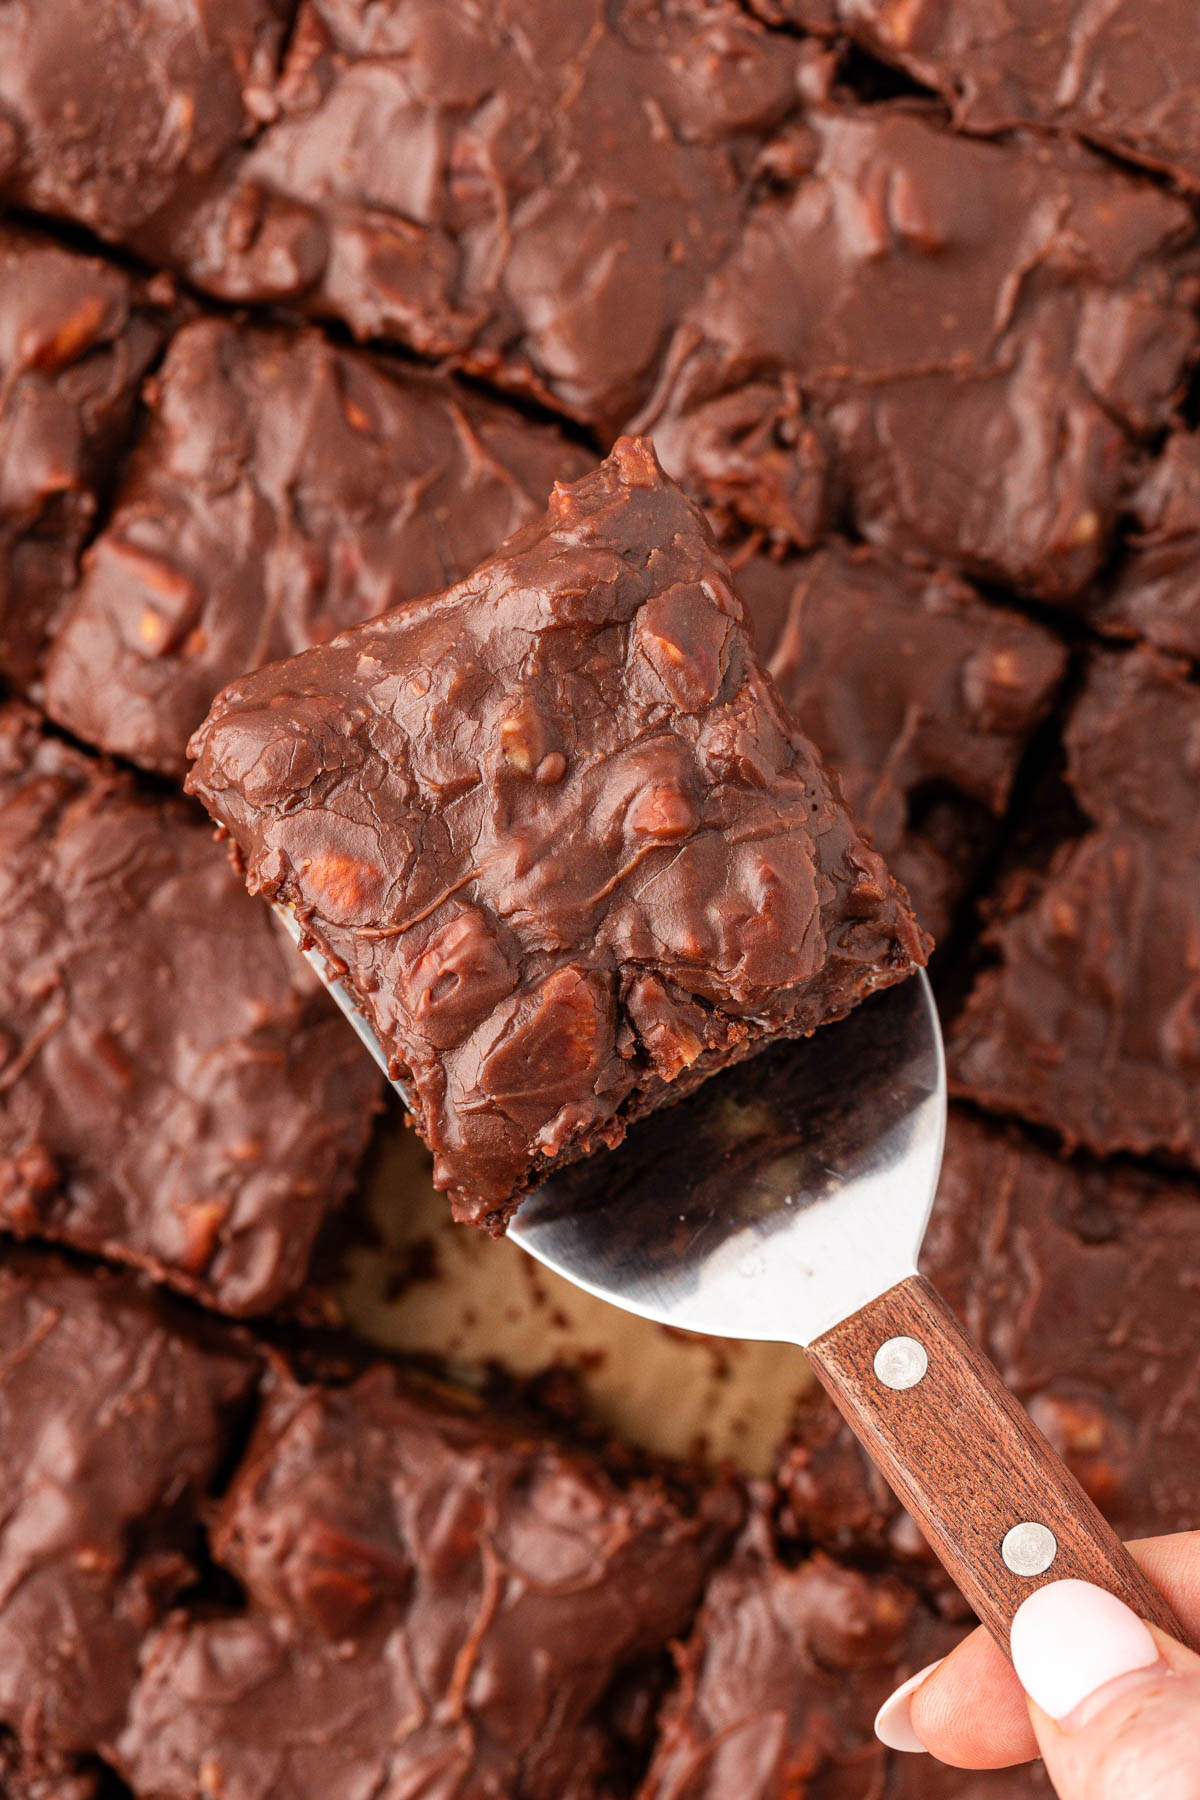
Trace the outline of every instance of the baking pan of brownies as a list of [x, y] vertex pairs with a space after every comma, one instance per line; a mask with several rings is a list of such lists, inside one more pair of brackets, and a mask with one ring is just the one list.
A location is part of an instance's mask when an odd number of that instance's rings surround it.
[[[872, 1722], [888, 1695], [972, 1630], [967, 1606], [793, 1349], [674, 1333], [579, 1293], [504, 1238], [526, 1195], [562, 1166], [609, 1157], [629, 1130], [669, 1148], [675, 1104], [700, 1090], [737, 1130], [771, 1130], [760, 1091], [786, 1045], [926, 966], [945, 1029], [951, 1102], [943, 1171], [922, 1263], [1123, 1540], [1200, 1530], [1200, 43], [1191, 1], [606, 0], [0, 0], [0, 1800], [1019, 1800], [1053, 1793], [1041, 1764], [968, 1771], [886, 1748]], [[369, 1058], [268, 904], [290, 908], [372, 1027], [407, 1109]]]

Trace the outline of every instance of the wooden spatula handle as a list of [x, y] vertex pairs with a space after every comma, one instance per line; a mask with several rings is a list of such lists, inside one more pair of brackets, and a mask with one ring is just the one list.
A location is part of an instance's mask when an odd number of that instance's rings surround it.
[[1007, 1652], [1012, 1618], [1027, 1595], [1043, 1583], [1070, 1577], [1088, 1580], [1117, 1594], [1142, 1617], [1183, 1642], [1188, 1634], [935, 1289], [915, 1275], [821, 1337], [807, 1348], [814, 1368], [851, 1426], [974, 1609]]

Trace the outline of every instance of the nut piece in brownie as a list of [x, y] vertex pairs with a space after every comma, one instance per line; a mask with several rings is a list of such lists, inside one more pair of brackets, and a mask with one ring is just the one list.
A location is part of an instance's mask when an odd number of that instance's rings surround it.
[[537, 1426], [414, 1384], [381, 1364], [344, 1389], [302, 1387], [280, 1374], [214, 1534], [215, 1557], [238, 1577], [249, 1597], [245, 1612], [208, 1619], [173, 1617], [149, 1645], [116, 1761], [136, 1791], [171, 1800], [218, 1792], [224, 1800], [323, 1800], [329, 1793], [469, 1795], [477, 1800], [590, 1800], [601, 1793], [609, 1744], [602, 1702], [616, 1675], [686, 1628], [706, 1577], [740, 1522], [740, 1501], [723, 1487], [685, 1498], [657, 1477], [619, 1481], [589, 1454], [553, 1443]]
[[[833, 458], [833, 477], [862, 536], [899, 552], [911, 552], [1057, 600], [1080, 590], [1104, 559], [1141, 439], [1170, 423], [1197, 347], [1195, 222], [1185, 202], [1069, 143], [1020, 136], [996, 142], [956, 138], [933, 111], [908, 102], [854, 107], [831, 100], [811, 104], [803, 126], [782, 135], [763, 160], [774, 181], [752, 209], [739, 243], [680, 326], [657, 394], [637, 426], [653, 433], [666, 468], [704, 496], [720, 475], [719, 427], [727, 407], [734, 480], [717, 495], [756, 528], [768, 527], [788, 482], [781, 466], [786, 448], [768, 431], [760, 451], [733, 397], [749, 387], [762, 414], [796, 408]], [[799, 434], [797, 456], [810, 462], [810, 436]], [[755, 455], [761, 462], [761, 493], [754, 490]]]
[[953, 110], [956, 124], [969, 131], [992, 132], [1023, 124], [1059, 128], [1171, 175], [1184, 186], [1200, 190], [1200, 37], [1193, 0], [1107, 0], [1099, 7], [1086, 0], [999, 0], [999, 4], [965, 5], [959, 0], [754, 0], [753, 9], [772, 22], [788, 21], [820, 32], [840, 29], [871, 52], [941, 92]]
[[[1200, 1421], [1189, 1397], [1200, 1355], [1200, 1310], [1196, 1305], [1196, 1270], [1200, 1263], [1200, 1189], [1189, 1180], [1169, 1181], [1129, 1168], [1060, 1160], [1013, 1127], [994, 1126], [952, 1107], [941, 1183], [921, 1262], [1122, 1538], [1162, 1535], [1193, 1528], [1200, 1517]], [[816, 1400], [783, 1462], [784, 1524], [797, 1537], [844, 1549], [887, 1544], [890, 1554], [915, 1560], [944, 1580], [926, 1546], [827, 1401]]]
[[1088, 612], [1098, 625], [1116, 635], [1144, 637], [1165, 650], [1200, 660], [1200, 432], [1171, 435], [1160, 458], [1153, 464], [1132, 497], [1131, 508], [1135, 526], [1124, 561], [1110, 587], [1088, 599]]
[[993, 1110], [1028, 1118], [1101, 1155], [1121, 1151], [1163, 1155], [1200, 1165], [1200, 690], [1178, 664], [1143, 646], [1127, 653], [1096, 655], [1066, 728], [1067, 778], [1091, 829], [1058, 845], [1044, 867], [1017, 868], [1000, 887], [986, 937], [997, 962], [983, 969], [950, 1037], [950, 1071], [955, 1090]]
[[0, 6], [0, 194], [34, 211], [72, 219], [110, 240], [134, 243], [211, 182], [225, 157], [276, 111], [271, 89], [291, 0], [207, 0], [202, 9], [176, 0], [90, 0], [82, 7], [69, 0], [39, 0], [39, 4]]
[[55, 643], [46, 674], [45, 703], [49, 714], [85, 740], [160, 772], [183, 775], [188, 740], [224, 684], [262, 663], [296, 653], [392, 606], [458, 580], [541, 507], [556, 476], [580, 474], [594, 461], [552, 433], [442, 377], [334, 349], [315, 332], [266, 331], [205, 319], [178, 332], [150, 392], [151, 415], [121, 483], [110, 522], [88, 554], [86, 572]]
[[55, 1257], [9, 1248], [0, 1267], [0, 1545], [0, 1718], [33, 1758], [49, 1760], [95, 1750], [113, 1737], [124, 1719], [142, 1640], [193, 1573], [199, 1515], [226, 1460], [255, 1376], [254, 1362], [223, 1332], [191, 1317], [129, 1274], [68, 1268]]
[[557, 486], [548, 511], [458, 585], [227, 688], [195, 740], [191, 785], [241, 848], [251, 889], [289, 904], [347, 985], [414, 1099], [419, 1129], [435, 1153], [435, 1182], [452, 1194], [458, 1216], [501, 1230], [524, 1192], [555, 1164], [621, 1139], [628, 1121], [774, 1036], [809, 1032], [924, 961], [925, 942], [882, 862], [860, 836], [817, 756], [790, 719], [753, 649], [743, 607], [701, 514], [661, 472], [649, 443], [622, 440], [603, 467], [572, 486]]
[[855, 816], [907, 890], [922, 926], [938, 940], [946, 934], [974, 861], [992, 837], [991, 820], [1004, 814], [1021, 754], [1054, 697], [1066, 664], [1061, 641], [1018, 614], [989, 604], [956, 577], [911, 566], [873, 548], [831, 540], [816, 553], [783, 564], [757, 556], [738, 570], [738, 584], [772, 675], [795, 719], [840, 776]]
[[880, 1705], [903, 1680], [949, 1653], [964, 1632], [935, 1618], [912, 1589], [890, 1574], [865, 1574], [818, 1554], [791, 1568], [776, 1557], [763, 1522], [757, 1518], [731, 1563], [712, 1578], [692, 1633], [677, 1652], [678, 1686], [662, 1709], [658, 1746], [638, 1800], [1023, 1800], [1052, 1795], [1040, 1766], [973, 1774], [886, 1750], [873, 1734], [873, 1720]]
[[94, 258], [77, 255], [29, 231], [0, 224], [0, 673], [22, 688], [34, 683], [48, 637], [78, 578], [78, 555], [96, 516], [98, 492], [111, 484], [115, 460], [130, 427], [140, 380], [161, 343], [164, 319], [132, 277]]
[[503, 9], [414, 0], [365, 7], [360, 0], [302, 0], [281, 77], [271, 90], [272, 120], [200, 204], [157, 219], [143, 246], [181, 268], [202, 288], [237, 301], [284, 301], [344, 320], [358, 338], [391, 337], [547, 399], [589, 423], [615, 431], [647, 394], [672, 326], [739, 231], [760, 146], [796, 105], [801, 46], [765, 31], [735, 0], [607, 0], [509, 0]]
[[349, 1186], [378, 1097], [378, 1077], [349, 1037], [328, 997], [262, 908], [251, 903], [203, 820], [180, 800], [141, 796], [127, 776], [46, 735], [33, 712], [13, 703], [0, 712], [0, 1225], [23, 1236], [46, 1237], [130, 1262], [233, 1313], [266, 1310], [302, 1283], [318, 1227]]

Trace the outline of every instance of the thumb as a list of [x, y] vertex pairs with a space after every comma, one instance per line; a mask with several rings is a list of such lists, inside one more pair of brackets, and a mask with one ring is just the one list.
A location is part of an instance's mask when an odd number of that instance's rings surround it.
[[1086, 1582], [1065, 1579], [1040, 1588], [1025, 1601], [1014, 1618], [1011, 1633], [1012, 1661], [1030, 1702], [1030, 1713], [1043, 1759], [1061, 1800], [1200, 1800], [1200, 1656], [1147, 1626], [1118, 1598]]

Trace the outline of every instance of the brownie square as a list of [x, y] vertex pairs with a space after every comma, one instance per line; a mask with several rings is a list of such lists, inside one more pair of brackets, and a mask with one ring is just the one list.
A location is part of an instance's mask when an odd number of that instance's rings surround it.
[[1179, 665], [1149, 649], [1095, 657], [1066, 729], [1067, 778], [1090, 828], [1059, 845], [1044, 867], [1017, 868], [1001, 886], [985, 938], [997, 961], [982, 971], [950, 1038], [950, 1072], [955, 1090], [991, 1109], [1047, 1125], [1069, 1146], [1082, 1145], [1099, 1154], [1127, 1151], [1168, 1156], [1200, 1166], [1200, 895], [1200, 692]]
[[267, 1310], [303, 1283], [317, 1230], [352, 1181], [382, 1084], [324, 992], [265, 911], [250, 901], [203, 820], [180, 800], [141, 795], [128, 777], [45, 734], [33, 712], [11, 703], [0, 717], [0, 1225], [22, 1236], [46, 1237], [137, 1264], [161, 1279], [233, 1313]]
[[150, 414], [48, 661], [44, 698], [48, 713], [79, 737], [160, 773], [183, 776], [187, 741], [223, 685], [260, 664], [296, 653], [387, 608], [456, 581], [542, 506], [556, 476], [581, 474], [593, 460], [555, 434], [439, 376], [335, 349], [315, 332], [267, 330], [206, 318], [179, 331], [149, 392]]
[[0, 1508], [5, 1524], [0, 1549], [0, 1718], [38, 1765], [99, 1749], [119, 1730], [134, 1683], [140, 1645], [177, 1593], [194, 1578], [201, 1512], [232, 1447], [255, 1376], [254, 1362], [227, 1334], [189, 1316], [128, 1274], [71, 1269], [53, 1257], [10, 1248], [0, 1264]]
[[155, 222], [203, 192], [231, 153], [274, 111], [271, 88], [292, 0], [208, 0], [202, 9], [169, 0], [150, 6], [139, 0], [40, 0], [35, 6], [7, 5], [0, 9], [0, 194], [29, 209], [79, 222], [102, 237], [140, 247], [139, 233], [152, 243]]
[[921, 569], [875, 549], [832, 539], [811, 555], [781, 563], [758, 555], [738, 569], [737, 581], [755, 628], [756, 640], [790, 712], [840, 777], [854, 815], [910, 895], [919, 922], [937, 940], [944, 939], [976, 863], [1007, 807], [1021, 756], [1053, 700], [1065, 668], [1065, 648], [1053, 634], [1013, 611], [985, 602], [975, 590], [946, 572]]
[[548, 510], [454, 589], [410, 605], [227, 689], [193, 743], [198, 762], [188, 783], [240, 846], [251, 889], [290, 905], [346, 984], [412, 1095], [420, 1128], [459, 1216], [500, 1231], [526, 1190], [556, 1164], [622, 1138], [628, 1120], [776, 1035], [807, 1033], [923, 962], [926, 947], [899, 890], [849, 819], [838, 791], [786, 713], [753, 648], [741, 604], [702, 515], [662, 473], [649, 445], [624, 439], [600, 470], [555, 492]]
[[1200, 660], [1200, 432], [1173, 434], [1131, 497], [1132, 529], [1124, 558], [1110, 586], [1088, 597], [1087, 614], [1103, 629], [1116, 635], [1144, 637], [1165, 650]]
[[[1194, 1302], [1200, 1253], [1200, 1188], [1127, 1167], [1058, 1159], [1014, 1127], [994, 1125], [952, 1106], [942, 1177], [921, 1264], [1123, 1540], [1194, 1529], [1200, 1514], [1200, 1422], [1188, 1396], [1200, 1353], [1200, 1311]], [[784, 1522], [792, 1536], [847, 1551], [875, 1546], [928, 1571], [941, 1591], [947, 1582], [920, 1535], [823, 1395], [815, 1397], [783, 1462]]]
[[493, 1800], [601, 1800], [611, 1744], [604, 1720], [604, 1697], [622, 1668], [660, 1650], [689, 1621], [705, 1578], [738, 1526], [741, 1504], [729, 1489], [713, 1488], [694, 1500], [655, 1478], [618, 1480], [590, 1454], [558, 1445], [536, 1425], [406, 1381], [381, 1364], [344, 1389], [302, 1387], [280, 1374], [213, 1536], [215, 1556], [245, 1586], [247, 1605], [223, 1617], [170, 1619], [149, 1646], [116, 1761], [136, 1791], [172, 1800], [218, 1791], [225, 1800], [317, 1800], [331, 1792], [459, 1794]]
[[761, 417], [799, 415], [797, 483], [808, 476], [813, 436], [831, 459], [830, 480], [861, 536], [896, 552], [916, 554], [1057, 602], [1080, 591], [1104, 562], [1139, 448], [1148, 435], [1171, 423], [1197, 349], [1195, 226], [1186, 203], [1069, 142], [1018, 136], [995, 142], [961, 139], [945, 129], [938, 111], [910, 101], [851, 106], [834, 97], [811, 102], [799, 126], [764, 152], [764, 186], [736, 246], [678, 327], [657, 393], [635, 426], [654, 435], [665, 467], [702, 494], [721, 475], [720, 432], [724, 419], [734, 479], [718, 488], [721, 505], [739, 507], [748, 524], [786, 536], [787, 447], [769, 430], [758, 443], [732, 397], [752, 389]]
[[950, 1652], [964, 1630], [934, 1618], [911, 1588], [890, 1574], [865, 1573], [818, 1553], [792, 1567], [778, 1559], [763, 1521], [757, 1521], [733, 1561], [712, 1578], [693, 1631], [677, 1651], [678, 1687], [663, 1708], [655, 1756], [637, 1800], [990, 1800], [1051, 1800], [1052, 1791], [1040, 1765], [987, 1772], [963, 1772], [921, 1757], [891, 1753], [874, 1737], [872, 1726], [878, 1707], [903, 1680]]
[[1100, 9], [1081, 0], [1006, 0], [998, 9], [948, 0], [755, 0], [753, 9], [774, 22], [788, 21], [818, 31], [842, 30], [875, 55], [943, 93], [958, 126], [970, 131], [995, 132], [1025, 124], [1071, 131], [1112, 152], [1169, 174], [1183, 186], [1200, 190], [1200, 38], [1192, 0], [1108, 0]]
[[[107, 263], [71, 252], [30, 231], [0, 223], [0, 674], [24, 689], [37, 677], [45, 644], [77, 579], [79, 552], [97, 516], [98, 499], [114, 479], [116, 462], [131, 424], [140, 381], [160, 345], [166, 320], [139, 282]], [[0, 21], [0, 46], [8, 19], [17, 13], [9, 7]]]

